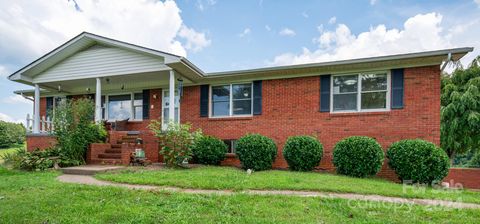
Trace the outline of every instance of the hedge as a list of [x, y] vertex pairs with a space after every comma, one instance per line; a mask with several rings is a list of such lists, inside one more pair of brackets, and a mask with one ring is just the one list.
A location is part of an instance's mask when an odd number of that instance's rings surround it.
[[251, 169], [257, 171], [271, 169], [277, 154], [277, 147], [274, 141], [268, 137], [257, 134], [248, 134], [238, 139], [236, 147], [236, 153], [244, 169]]
[[221, 140], [212, 136], [201, 136], [195, 143], [193, 150], [193, 158], [196, 163], [211, 165], [219, 165], [221, 161], [225, 159], [225, 156], [227, 152], [227, 145]]
[[319, 165], [321, 159], [323, 154], [323, 145], [315, 138], [311, 136], [294, 136], [288, 138], [283, 148], [283, 155], [289, 166], [289, 169], [296, 171], [310, 171]]
[[364, 136], [351, 136], [340, 141], [335, 145], [333, 153], [333, 163], [336, 168], [337, 173], [355, 177], [363, 177], [375, 175], [379, 172], [382, 166], [384, 158], [384, 153], [379, 143], [375, 139]]
[[402, 181], [410, 181], [413, 183], [434, 184], [435, 182], [442, 181], [449, 171], [450, 162], [448, 157], [444, 150], [441, 149], [430, 142], [418, 139], [413, 140], [403, 140], [393, 143], [389, 148], [387, 152], [387, 157], [389, 160], [389, 165], [396, 173]]

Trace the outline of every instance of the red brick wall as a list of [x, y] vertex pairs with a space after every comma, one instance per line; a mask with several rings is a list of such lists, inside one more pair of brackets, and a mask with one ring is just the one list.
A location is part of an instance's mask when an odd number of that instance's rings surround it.
[[480, 189], [480, 169], [466, 168], [451, 168], [449, 173], [448, 175], [444, 180], [444, 182], [448, 182], [449, 183], [451, 187], [459, 187], [475, 189]]
[[[199, 113], [200, 91], [200, 86], [185, 87], [180, 109], [182, 123], [189, 122], [196, 128], [201, 128], [205, 133], [224, 139], [237, 139], [247, 133], [258, 133], [273, 138], [276, 142], [279, 150], [277, 159], [274, 164], [274, 168], [286, 168], [287, 164], [282, 155], [281, 150], [287, 137], [295, 135], [315, 135], [324, 144], [324, 155], [319, 168], [330, 171], [334, 169], [332, 162], [332, 151], [334, 144], [343, 138], [354, 135], [363, 135], [376, 138], [385, 149], [393, 142], [408, 138], [419, 138], [427, 140], [439, 145], [440, 139], [440, 75], [439, 66], [429, 66], [405, 69], [404, 104], [404, 109], [383, 112], [337, 114], [323, 113], [319, 112], [320, 76], [300, 78], [269, 80], [263, 81], [263, 108], [262, 115], [246, 118], [231, 118], [217, 119], [200, 117]], [[147, 127], [150, 120], [139, 122], [130, 122], [127, 127], [131, 130], [141, 130], [147, 156], [152, 162], [159, 161], [157, 140], [151, 134]], [[150, 103], [154, 106], [150, 110], [150, 118], [159, 118], [161, 114], [161, 89], [150, 90]], [[383, 168], [379, 175], [394, 180], [396, 179], [395, 173], [387, 168], [386, 160]], [[222, 164], [239, 165], [238, 159], [229, 156]], [[46, 107], [42, 103], [41, 109]]]
[[44, 135], [27, 135], [26, 139], [27, 145], [27, 151], [31, 152], [32, 151], [36, 149], [41, 149], [41, 150], [49, 148], [55, 145], [56, 143], [56, 137], [52, 136]]
[[[250, 118], [207, 118], [199, 116], [200, 86], [185, 87], [181, 107], [181, 122], [191, 122], [195, 128], [200, 128], [207, 134], [216, 136], [223, 139], [237, 139], [247, 133], [258, 133], [273, 138], [278, 146], [278, 156], [274, 164], [274, 168], [284, 168], [288, 166], [283, 158], [281, 150], [287, 137], [295, 135], [316, 135], [324, 146], [324, 155], [320, 165], [321, 169], [330, 170], [334, 169], [332, 162], [332, 151], [334, 144], [343, 138], [355, 135], [361, 135], [373, 137], [386, 149], [392, 142], [408, 138], [419, 138], [427, 140], [439, 145], [440, 139], [440, 75], [439, 66], [428, 66], [430, 67], [410, 68], [404, 70], [404, 109], [385, 112], [335, 114], [319, 112], [320, 77], [314, 77], [268, 80], [263, 81], [263, 110], [262, 115], [255, 116]], [[383, 168], [379, 175], [391, 179], [395, 179], [395, 174], [386, 167], [386, 161]], [[231, 163], [235, 163], [229, 159]]]

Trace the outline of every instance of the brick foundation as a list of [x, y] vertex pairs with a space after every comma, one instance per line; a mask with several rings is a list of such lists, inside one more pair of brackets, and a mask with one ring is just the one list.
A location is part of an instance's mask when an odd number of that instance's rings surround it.
[[31, 152], [37, 149], [43, 150], [55, 146], [57, 142], [55, 136], [43, 134], [37, 134], [35, 135], [31, 134], [26, 136], [27, 151]]
[[460, 184], [463, 188], [480, 189], [480, 169], [478, 168], [451, 168], [449, 173], [448, 175], [444, 180], [444, 182], [448, 182], [449, 183], [451, 187], [459, 187]]

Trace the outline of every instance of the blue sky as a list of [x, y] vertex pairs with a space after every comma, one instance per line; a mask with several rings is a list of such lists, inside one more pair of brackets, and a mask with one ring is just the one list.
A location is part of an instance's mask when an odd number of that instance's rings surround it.
[[[12, 94], [14, 90], [32, 88], [8, 81], [6, 76], [81, 32], [86, 31], [182, 55], [207, 72], [243, 69], [269, 66], [326, 61], [467, 46], [480, 48], [480, 0], [450, 1], [389, 1], [385, 0], [347, 1], [291, 1], [257, 0], [245, 1], [207, 0], [158, 1], [152, 0], [139, 1], [133, 0], [106, 1], [80, 0], [60, 0], [44, 1], [19, 0], [15, 1], [0, 1], [0, 120], [23, 121], [27, 113], [31, 113], [32, 107], [30, 102]], [[477, 48], [474, 53], [467, 56], [463, 62], [467, 63], [480, 52]]]

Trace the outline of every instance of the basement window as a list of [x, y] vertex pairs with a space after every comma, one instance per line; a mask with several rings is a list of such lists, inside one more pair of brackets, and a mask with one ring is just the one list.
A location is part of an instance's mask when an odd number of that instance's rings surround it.
[[390, 74], [387, 72], [369, 72], [371, 73], [366, 73], [342, 75], [336, 75], [332, 76], [332, 81], [331, 85], [332, 89], [331, 100], [331, 112], [358, 112], [381, 111], [387, 111], [390, 107]]
[[236, 146], [237, 140], [229, 139], [227, 140], [223, 140], [224, 142], [227, 146], [227, 153], [234, 154], [236, 153]]

